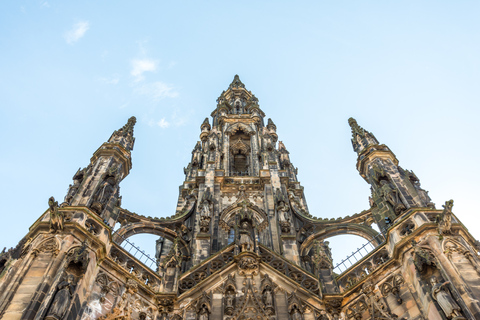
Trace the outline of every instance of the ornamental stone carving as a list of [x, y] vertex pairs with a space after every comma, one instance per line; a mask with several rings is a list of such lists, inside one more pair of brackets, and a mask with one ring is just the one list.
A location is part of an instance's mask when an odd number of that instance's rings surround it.
[[63, 231], [64, 225], [64, 216], [63, 212], [60, 212], [59, 209], [58, 203], [59, 202], [55, 201], [54, 196], [50, 197], [48, 201], [50, 217], [50, 231], [51, 233], [55, 233], [61, 231]]
[[449, 282], [439, 283], [438, 279], [434, 275], [430, 280], [430, 282], [432, 287], [431, 292], [432, 296], [437, 302], [448, 319], [454, 318], [455, 319], [464, 319], [462, 316], [461, 309], [455, 301], [450, 292], [448, 288]]
[[258, 257], [254, 255], [247, 255], [243, 254], [240, 256], [238, 256], [234, 259], [238, 259], [237, 261], [240, 275], [249, 276], [255, 275], [258, 273], [259, 265]]
[[76, 281], [74, 275], [70, 274], [67, 275], [65, 274], [60, 282], [57, 286], [55, 295], [53, 301], [48, 310], [47, 316], [44, 318], [47, 320], [58, 320], [63, 319], [70, 304], [76, 287]]

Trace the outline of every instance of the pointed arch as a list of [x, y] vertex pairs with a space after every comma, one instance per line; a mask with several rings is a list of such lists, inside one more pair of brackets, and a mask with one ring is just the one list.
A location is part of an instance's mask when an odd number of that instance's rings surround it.
[[263, 210], [256, 206], [251, 202], [247, 199], [241, 198], [240, 199], [228, 207], [223, 210], [220, 215], [219, 224], [226, 232], [229, 232], [232, 224], [234, 221], [236, 213], [245, 205], [252, 213], [252, 217], [259, 231], [264, 230], [268, 225], [268, 219], [267, 215]]
[[382, 241], [378, 237], [379, 233], [374, 229], [369, 226], [363, 224], [345, 223], [343, 224], [333, 224], [309, 236], [301, 245], [300, 250], [301, 255], [305, 255], [306, 249], [310, 248], [315, 240], [324, 240], [333, 236], [349, 234], [359, 236], [369, 241], [376, 246], [380, 245]]
[[255, 130], [250, 126], [246, 124], [239, 122], [236, 123], [228, 126], [225, 131], [225, 134], [230, 135], [232, 135], [241, 130], [242, 131], [249, 135], [253, 135], [255, 134]]

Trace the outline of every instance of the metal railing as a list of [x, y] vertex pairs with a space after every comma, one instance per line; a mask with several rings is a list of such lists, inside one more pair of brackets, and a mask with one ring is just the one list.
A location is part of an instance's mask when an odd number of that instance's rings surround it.
[[156, 270], [152, 269], [152, 265], [156, 267], [157, 266], [157, 262], [155, 258], [153, 256], [153, 258], [143, 250], [142, 250], [134, 244], [136, 243], [130, 241], [126, 238], [114, 231], [112, 235], [117, 236], [122, 239], [121, 243], [115, 242], [121, 247], [138, 260], [147, 267], [155, 271]]
[[[383, 244], [385, 242], [385, 238], [382, 233], [378, 233], [374, 238], [368, 241], [363, 245], [336, 265], [333, 269], [334, 272], [339, 275], [344, 272], [372, 251]], [[374, 242], [379, 244], [375, 246]]]
[[231, 176], [249, 176], [249, 172], [247, 171], [232, 171], [231, 174]]

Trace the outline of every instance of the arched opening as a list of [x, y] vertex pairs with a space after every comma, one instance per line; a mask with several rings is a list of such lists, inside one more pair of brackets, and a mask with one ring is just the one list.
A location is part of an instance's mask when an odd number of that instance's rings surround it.
[[228, 236], [227, 245], [228, 245], [234, 242], [235, 238], [235, 231], [233, 227], [231, 227]]
[[332, 252], [334, 272], [338, 274], [345, 270], [356, 263], [369, 253], [376, 248], [376, 244], [362, 237], [349, 234], [344, 234], [331, 237], [327, 239]]
[[235, 172], [239, 173], [243, 172], [247, 172], [248, 167], [247, 160], [247, 155], [242, 153], [242, 150], [238, 150], [238, 153], [237, 153], [233, 155], [234, 159], [234, 163], [233, 165]]
[[250, 140], [250, 136], [241, 129], [239, 129], [234, 134], [230, 136], [230, 169], [231, 175], [236, 176], [248, 176], [250, 173], [250, 155], [251, 151]]
[[120, 246], [124, 249], [130, 254], [152, 270], [156, 270], [157, 266], [156, 260], [156, 243], [159, 238], [159, 235], [149, 234], [136, 234], [121, 242]]

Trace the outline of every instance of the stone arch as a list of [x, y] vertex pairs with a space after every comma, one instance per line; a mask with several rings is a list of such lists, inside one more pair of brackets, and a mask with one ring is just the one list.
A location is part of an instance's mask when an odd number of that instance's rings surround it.
[[[242, 201], [238, 201], [223, 210], [220, 215], [219, 224], [226, 232], [229, 232], [231, 225], [234, 220], [236, 214], [242, 207]], [[268, 225], [268, 219], [267, 215], [263, 210], [256, 206], [248, 200], [243, 200], [247, 202], [246, 206], [253, 214], [253, 219], [259, 231], [264, 230]]]
[[134, 235], [141, 234], [151, 234], [161, 236], [173, 242], [173, 240], [177, 237], [177, 233], [175, 231], [152, 222], [141, 221], [143, 222], [130, 223], [120, 228], [114, 233], [113, 237], [113, 241], [120, 245], [124, 242], [123, 241]]
[[187, 255], [191, 254], [190, 248], [186, 242], [181, 237], [178, 233], [171, 229], [162, 226], [156, 223], [149, 221], [140, 221], [142, 222], [130, 223], [120, 228], [113, 234], [112, 238], [115, 243], [121, 246], [121, 245], [125, 240], [134, 235], [143, 234], [149, 234], [161, 236], [170, 241], [174, 242], [175, 238], [179, 237], [179, 242], [181, 250]]
[[383, 242], [378, 238], [379, 233], [371, 227], [366, 225], [360, 224], [345, 223], [343, 224], [333, 224], [309, 236], [301, 245], [300, 250], [301, 255], [305, 255], [312, 245], [315, 240], [324, 240], [331, 237], [341, 235], [354, 235], [359, 236], [371, 242], [373, 245], [378, 246]]
[[233, 135], [234, 134], [238, 131], [241, 130], [247, 134], [249, 135], [253, 135], [255, 134], [255, 130], [252, 129], [249, 125], [239, 122], [236, 123], [227, 127], [225, 131], [225, 134], [229, 135]]
[[34, 246], [28, 244], [25, 246], [26, 248], [33, 247], [34, 249], [32, 250], [34, 254], [39, 254], [37, 253], [44, 252], [51, 253], [55, 255], [57, 255], [59, 252], [61, 248], [61, 244], [60, 240], [53, 236], [49, 236], [51, 237], [43, 238], [37, 237], [33, 242], [35, 243]]

